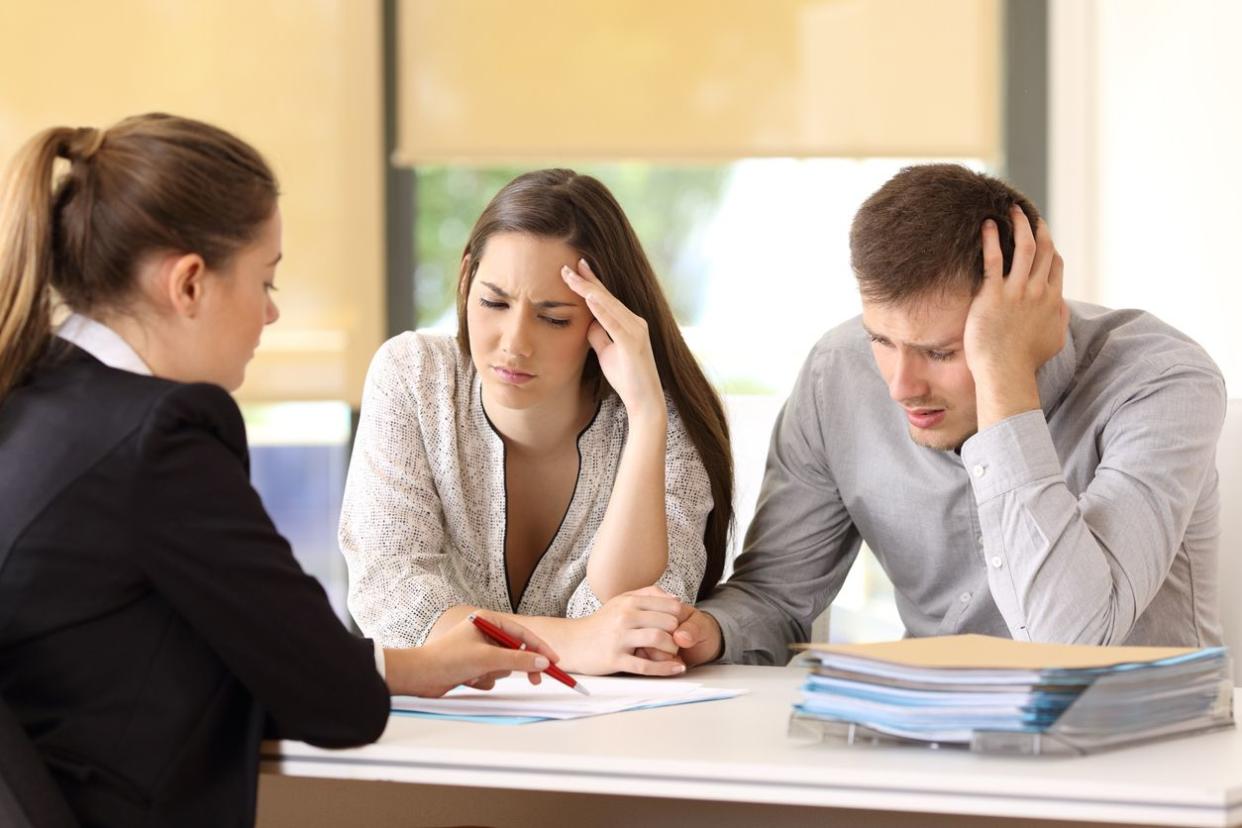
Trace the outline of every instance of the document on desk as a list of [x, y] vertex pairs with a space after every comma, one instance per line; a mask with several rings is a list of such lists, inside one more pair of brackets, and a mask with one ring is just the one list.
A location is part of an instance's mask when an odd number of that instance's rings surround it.
[[793, 716], [798, 720], [826, 723], [820, 730], [829, 733], [866, 731], [921, 743], [970, 744], [974, 750], [1026, 753], [1064, 752], [1080, 753], [1184, 733], [1204, 731], [1232, 725], [1232, 666], [1223, 647], [1198, 648], [1120, 647], [1045, 644], [976, 635], [961, 635], [856, 645], [807, 645], [802, 648], [810, 671]]
[[540, 685], [531, 685], [524, 674], [514, 674], [498, 681], [492, 690], [484, 691], [462, 686], [437, 699], [403, 696], [392, 697], [392, 710], [397, 713], [505, 724], [521, 724], [539, 721], [572, 719], [633, 710], [731, 698], [747, 692], [739, 689], [710, 688], [693, 681], [650, 678], [589, 677], [581, 680], [592, 695], [584, 696], [545, 676]]

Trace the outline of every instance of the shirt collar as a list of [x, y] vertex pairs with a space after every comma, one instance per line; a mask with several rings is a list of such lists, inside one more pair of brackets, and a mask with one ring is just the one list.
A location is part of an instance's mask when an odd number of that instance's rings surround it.
[[153, 373], [134, 349], [117, 333], [102, 323], [78, 313], [72, 313], [56, 331], [57, 336], [77, 346], [107, 366], [117, 369], [148, 376]]

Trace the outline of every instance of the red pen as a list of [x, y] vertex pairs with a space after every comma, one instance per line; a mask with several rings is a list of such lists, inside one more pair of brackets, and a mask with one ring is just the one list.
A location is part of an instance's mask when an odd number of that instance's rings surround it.
[[[476, 614], [471, 613], [467, 618], [488, 638], [500, 645], [511, 649], [526, 650], [526, 644], [514, 638], [500, 628]], [[581, 694], [589, 696], [589, 692], [571, 676], [555, 665], [552, 664], [543, 672]]]

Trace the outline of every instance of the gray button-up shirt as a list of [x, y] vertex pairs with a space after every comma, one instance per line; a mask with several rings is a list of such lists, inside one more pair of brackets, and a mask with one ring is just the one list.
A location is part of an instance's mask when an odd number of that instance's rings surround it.
[[732, 578], [700, 606], [721, 624], [727, 661], [784, 664], [792, 642], [807, 640], [812, 622], [836, 595], [864, 539], [894, 583], [897, 607], [909, 634], [919, 636], [972, 632], [1046, 642], [1204, 646], [1220, 643], [1216, 582], [1219, 506], [1214, 458], [1227, 400], [1219, 369], [1196, 343], [1149, 314], [1073, 303], [1067, 344], [1037, 375], [1042, 407], [991, 425], [965, 442], [958, 453], [925, 448], [910, 440], [903, 410], [890, 399], [859, 318], [833, 329], [814, 347], [775, 426], [758, 507]]

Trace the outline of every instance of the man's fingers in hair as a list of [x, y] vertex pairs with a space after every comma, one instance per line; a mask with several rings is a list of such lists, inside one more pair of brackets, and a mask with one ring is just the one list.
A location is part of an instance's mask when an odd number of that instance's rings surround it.
[[1010, 216], [1013, 229], [1014, 255], [1008, 277], [1008, 283], [1012, 291], [1024, 289], [1027, 281], [1031, 277], [1037, 249], [1036, 241], [1029, 221], [1025, 213], [1019, 205], [1015, 204], [1010, 207]]
[[1057, 254], [1048, 226], [1041, 218], [1038, 222], [1035, 233], [1036, 247], [1035, 258], [1031, 268], [1030, 281], [1031, 287], [1041, 290], [1049, 284], [1052, 276], [1052, 268]]
[[998, 228], [994, 220], [988, 219], [983, 223], [981, 234], [984, 268], [984, 277], [983, 290], [998, 289], [1003, 281], [1003, 256], [1000, 245]]

